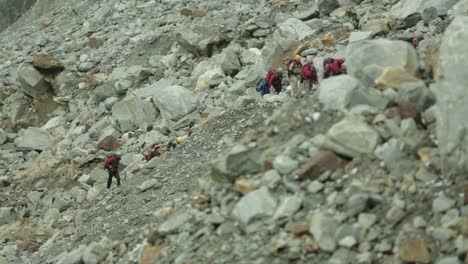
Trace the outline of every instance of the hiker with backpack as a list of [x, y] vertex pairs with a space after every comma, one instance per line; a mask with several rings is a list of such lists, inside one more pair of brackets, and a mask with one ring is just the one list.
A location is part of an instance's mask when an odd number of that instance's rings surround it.
[[117, 185], [119, 188], [120, 184], [120, 178], [118, 170], [118, 167], [121, 159], [122, 153], [121, 151], [116, 152], [116, 153], [108, 155], [105, 160], [105, 166], [104, 164], [105, 169], [107, 169], [109, 175], [107, 185], [107, 189], [110, 189], [112, 183], [112, 179], [114, 176], [117, 180]]
[[333, 74], [333, 76], [337, 76], [339, 75], [346, 74], [346, 69], [344, 64], [345, 60], [343, 57], [336, 60], [332, 63], [331, 70]]
[[334, 59], [332, 58], [325, 58], [323, 64], [324, 70], [323, 75], [323, 79], [327, 79], [327, 78], [344, 74], [346, 74], [346, 69], [344, 65], [345, 59], [345, 58]]
[[183, 138], [179, 136], [175, 139], [171, 139], [168, 143], [167, 147], [167, 151], [169, 151], [176, 148], [181, 142], [182, 144]]
[[290, 74], [290, 79], [292, 91], [291, 93], [292, 97], [299, 98], [300, 98], [301, 94], [300, 90], [301, 86], [301, 81], [300, 74], [302, 67], [301, 59], [302, 59], [300, 55], [296, 55], [295, 58], [294, 62], [288, 67], [288, 71], [291, 75]]
[[310, 100], [311, 90], [313, 94], [316, 90], [313, 90], [313, 84], [314, 82], [318, 82], [318, 78], [316, 69], [313, 64], [313, 59], [309, 58], [306, 63], [302, 68], [301, 71], [301, 75], [303, 80], [304, 92], [304, 98], [307, 102], [308, 101]]
[[269, 86], [275, 90], [277, 94], [281, 94], [280, 93], [282, 90], [282, 83], [283, 73], [283, 69], [280, 67], [272, 74], [268, 81], [269, 82]]
[[160, 146], [157, 144], [155, 144], [150, 152], [146, 157], [146, 160], [149, 161], [153, 159], [155, 157], [159, 157], [161, 155], [160, 150]]
[[261, 96], [263, 96], [270, 93], [270, 85], [269, 81], [274, 74], [276, 72], [272, 69], [268, 71], [264, 79], [262, 79], [257, 82], [256, 89], [259, 93], [260, 91]]

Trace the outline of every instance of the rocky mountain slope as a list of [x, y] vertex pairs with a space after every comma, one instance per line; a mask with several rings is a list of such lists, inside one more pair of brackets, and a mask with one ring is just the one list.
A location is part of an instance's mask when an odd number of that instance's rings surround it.
[[[379, 0], [320, 0], [316, 1], [272, 0], [209, 1], [139, 0], [64, 1], [38, 0], [30, 11], [0, 35], [0, 263], [388, 263], [468, 263], [468, 210], [466, 110], [468, 80], [465, 76], [468, 33], [468, 1]], [[254, 86], [268, 69], [283, 66], [294, 53], [311, 58], [321, 74], [323, 57], [345, 57], [348, 74], [320, 81], [320, 87], [310, 103], [292, 99], [287, 94], [259, 96]], [[101, 164], [107, 152], [122, 150], [122, 187], [106, 190], [107, 174]], [[146, 163], [144, 156], [153, 143], [165, 144], [170, 138], [185, 135], [192, 123], [197, 123], [194, 133], [176, 149]], [[418, 37], [418, 45], [410, 45]]]

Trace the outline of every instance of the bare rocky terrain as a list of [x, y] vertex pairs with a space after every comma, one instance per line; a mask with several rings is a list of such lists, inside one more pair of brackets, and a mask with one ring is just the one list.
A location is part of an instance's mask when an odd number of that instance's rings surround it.
[[[129, 0], [71, 1], [37, 0], [0, 3], [14, 9], [0, 19], [0, 54], [0, 264], [23, 263], [93, 264], [98, 263], [333, 263], [417, 263], [468, 264], [468, 158], [467, 79], [464, 71], [468, 66], [468, 1], [464, 0], [309, 0], [247, 0], [233, 1]], [[312, 59], [321, 76], [324, 57], [346, 57], [347, 74], [320, 81], [318, 92], [307, 102], [289, 97], [289, 78], [284, 78], [285, 93], [260, 96], [254, 86], [270, 68], [285, 67], [288, 59], [296, 54]], [[106, 189], [107, 175], [102, 162], [108, 153], [119, 150], [123, 152], [120, 171], [123, 186]], [[164, 146], [171, 138], [185, 135], [194, 122], [193, 135], [186, 138], [176, 149], [148, 162], [143, 158], [155, 142]]]

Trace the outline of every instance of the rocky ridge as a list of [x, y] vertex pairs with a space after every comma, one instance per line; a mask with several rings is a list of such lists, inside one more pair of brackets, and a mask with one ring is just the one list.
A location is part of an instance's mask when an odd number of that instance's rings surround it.
[[[0, 263], [435, 263], [468, 263], [468, 217], [466, 177], [465, 93], [465, 70], [467, 1], [338, 1], [334, 0], [302, 1], [110, 1], [98, 1], [70, 1], [68, 6], [58, 6], [52, 1], [38, 1], [29, 14], [0, 35], [0, 96], [1, 100], [0, 167]], [[267, 69], [281, 65], [295, 53], [313, 57], [319, 72], [324, 56], [345, 56], [348, 74], [322, 81], [312, 103], [296, 102], [285, 94], [260, 97], [253, 86]], [[107, 150], [123, 149], [123, 188], [105, 192], [106, 173], [102, 169], [102, 160]], [[171, 137], [184, 134], [190, 123], [198, 122], [196, 133], [173, 152], [165, 153], [161, 159], [145, 162], [141, 154], [153, 143], [165, 143]], [[415, 37], [422, 39], [416, 49], [407, 42]]]

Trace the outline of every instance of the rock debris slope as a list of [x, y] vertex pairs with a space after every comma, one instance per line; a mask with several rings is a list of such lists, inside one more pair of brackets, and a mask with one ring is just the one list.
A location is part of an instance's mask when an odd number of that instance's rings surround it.
[[[437, 1], [405, 0], [322, 0], [312, 1], [274, 0], [210, 1], [136, 0], [66, 1], [38, 0], [30, 10], [0, 35], [0, 263], [337, 263], [468, 263], [468, 210], [466, 110], [468, 81], [463, 71], [467, 68], [468, 2], [463, 0]], [[323, 58], [345, 56], [348, 74], [320, 81], [320, 88], [311, 102], [295, 101], [286, 94], [259, 96], [254, 86], [268, 69], [286, 65], [288, 58], [296, 54], [312, 58], [321, 75]], [[123, 187], [106, 191], [107, 175], [101, 162], [108, 151], [123, 150], [121, 174]], [[197, 123], [195, 133], [174, 150], [146, 163], [143, 156], [153, 143], [165, 144], [170, 138], [185, 134], [191, 123]], [[410, 44], [417, 37], [417, 48]]]

